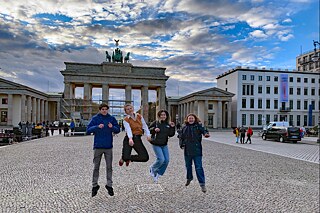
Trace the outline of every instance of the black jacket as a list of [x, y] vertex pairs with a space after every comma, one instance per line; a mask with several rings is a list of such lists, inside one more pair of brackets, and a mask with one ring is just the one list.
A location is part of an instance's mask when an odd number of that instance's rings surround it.
[[208, 131], [204, 129], [204, 128], [201, 124], [195, 123], [193, 124], [187, 124], [183, 127], [181, 131], [178, 131], [179, 142], [181, 148], [184, 148], [184, 155], [189, 156], [202, 156], [202, 145], [201, 143], [202, 139], [202, 135], [204, 135], [209, 132]]
[[[151, 144], [159, 146], [163, 146], [167, 145], [168, 141], [168, 138], [174, 136], [175, 134], [175, 127], [171, 127], [167, 122], [163, 121], [153, 121], [149, 127], [150, 133], [153, 135], [151, 136], [153, 140], [151, 143]], [[159, 128], [160, 130], [160, 132], [156, 133], [155, 130], [155, 128]]]

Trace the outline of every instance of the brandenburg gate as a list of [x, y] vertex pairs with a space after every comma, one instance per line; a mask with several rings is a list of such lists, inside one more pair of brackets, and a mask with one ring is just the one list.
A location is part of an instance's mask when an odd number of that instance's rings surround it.
[[[148, 90], [156, 90], [157, 95], [156, 106], [156, 110], [162, 109], [166, 109], [166, 104], [165, 100], [166, 94], [165, 90], [166, 86], [166, 82], [169, 77], [165, 75], [166, 68], [156, 67], [152, 67], [134, 66], [130, 63], [128, 63], [129, 57], [129, 52], [126, 57], [122, 57], [122, 53], [120, 49], [116, 48], [112, 56], [112, 61], [110, 55], [106, 51], [106, 61], [100, 64], [65, 62], [66, 68], [65, 70], [60, 71], [64, 78], [64, 94], [61, 111], [68, 117], [74, 112], [79, 105], [82, 105], [81, 112], [84, 119], [90, 119], [92, 115], [97, 114], [96, 110], [93, 111], [92, 90], [94, 88], [102, 88], [102, 102], [110, 104], [109, 89], [115, 88], [118, 89], [125, 89], [125, 99], [122, 103], [132, 103], [132, 90], [137, 89], [141, 90], [141, 113], [146, 121], [148, 121], [148, 111], [149, 107], [148, 100]], [[83, 96], [81, 101], [75, 98], [75, 89], [78, 87], [83, 87]]]

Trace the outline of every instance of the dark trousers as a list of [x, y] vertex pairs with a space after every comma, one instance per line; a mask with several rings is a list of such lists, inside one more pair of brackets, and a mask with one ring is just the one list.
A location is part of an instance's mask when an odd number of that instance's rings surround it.
[[249, 140], [251, 145], [251, 135], [247, 135], [247, 137], [246, 144]]
[[244, 143], [245, 141], [245, 133], [241, 133], [240, 139], [240, 143]]
[[201, 187], [205, 185], [205, 179], [204, 170], [202, 166], [202, 156], [186, 156], [186, 155], [184, 156], [185, 160], [185, 164], [187, 171], [187, 179], [189, 180], [193, 180], [192, 167], [192, 162], [194, 162], [195, 168], [196, 173], [198, 181]]
[[[126, 135], [123, 141], [122, 155], [122, 159], [125, 161], [131, 160], [129, 161], [134, 162], [146, 162], [149, 160], [149, 156], [147, 151], [141, 140], [141, 136], [133, 136], [134, 145], [132, 146], [129, 145], [129, 139]], [[131, 155], [132, 149], [133, 148], [137, 153], [137, 155]]]

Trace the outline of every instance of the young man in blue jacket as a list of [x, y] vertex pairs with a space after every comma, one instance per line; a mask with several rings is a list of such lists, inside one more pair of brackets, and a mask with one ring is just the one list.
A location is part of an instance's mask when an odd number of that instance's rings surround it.
[[94, 153], [94, 157], [93, 161], [94, 165], [93, 173], [92, 186], [93, 186], [92, 191], [92, 197], [96, 196], [98, 191], [100, 187], [98, 184], [100, 163], [103, 153], [105, 158], [106, 164], [106, 173], [107, 183], [105, 186], [110, 196], [113, 196], [114, 194], [112, 186], [112, 169], [113, 149], [112, 151], [113, 145], [113, 133], [120, 133], [120, 128], [116, 119], [108, 113], [109, 106], [103, 102], [99, 107], [99, 113], [92, 117], [91, 121], [87, 127], [87, 134], [94, 133], [94, 143], [93, 147]]

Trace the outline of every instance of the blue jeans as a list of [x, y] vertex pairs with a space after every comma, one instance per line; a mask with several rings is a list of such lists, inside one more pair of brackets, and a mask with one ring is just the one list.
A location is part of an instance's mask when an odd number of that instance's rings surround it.
[[154, 152], [156, 156], [156, 160], [155, 161], [152, 165], [151, 167], [153, 172], [156, 176], [156, 174], [162, 175], [164, 174], [167, 167], [169, 163], [169, 153], [168, 146], [160, 146], [152, 145]]
[[193, 180], [192, 167], [192, 161], [194, 162], [195, 168], [196, 173], [198, 181], [201, 187], [205, 185], [205, 180], [204, 171], [202, 165], [202, 156], [186, 156], [185, 154], [185, 164], [187, 171], [187, 179], [189, 180]]

